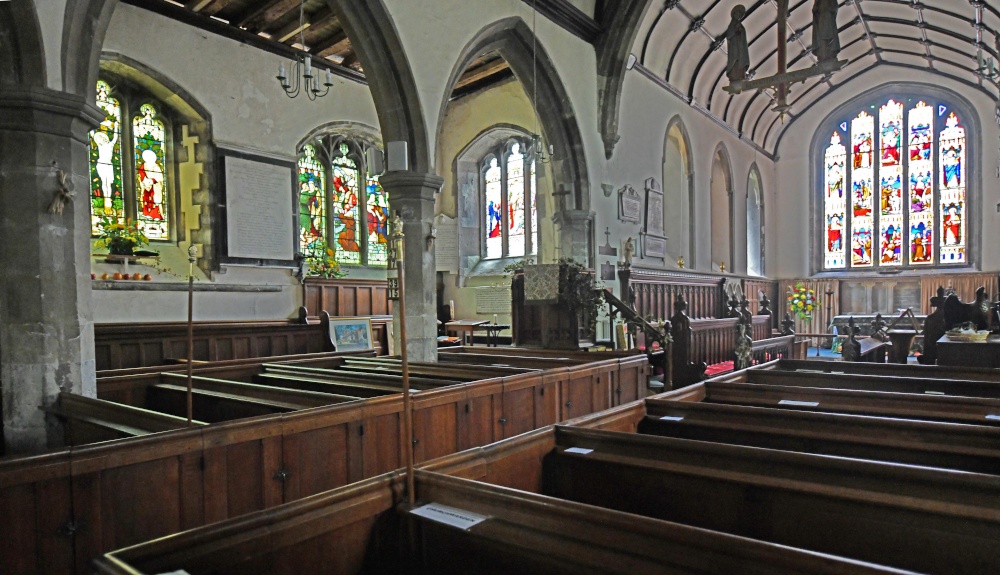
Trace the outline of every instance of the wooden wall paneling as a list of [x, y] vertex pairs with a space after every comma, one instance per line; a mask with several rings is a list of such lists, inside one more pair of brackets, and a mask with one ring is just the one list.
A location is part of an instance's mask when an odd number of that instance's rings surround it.
[[401, 442], [402, 400], [400, 396], [388, 396], [366, 401], [363, 410], [363, 467], [365, 477], [371, 477], [402, 467], [405, 461]]
[[[613, 396], [616, 400], [616, 406], [645, 397], [647, 388], [648, 368], [648, 361], [645, 356], [636, 356], [632, 358], [619, 358], [618, 363], [618, 370], [615, 375], [614, 382]], [[620, 388], [621, 393], [617, 393]]]
[[921, 313], [926, 315], [931, 313], [930, 298], [935, 296], [938, 287], [952, 288], [963, 302], [971, 302], [975, 300], [975, 293], [979, 286], [985, 287], [987, 296], [992, 300], [998, 295], [998, 273], [990, 273], [960, 274], [956, 273], [947, 275], [943, 274], [929, 274], [921, 276]]
[[[223, 514], [227, 518], [270, 507], [284, 502], [284, 486], [276, 475], [282, 468], [282, 415], [272, 415], [259, 418], [221, 423], [203, 429], [204, 439], [206, 477], [205, 482], [206, 504], [206, 521], [218, 520], [218, 515]], [[225, 492], [225, 506], [217, 505], [212, 500], [218, 492]]]
[[362, 450], [352, 453], [349, 437], [350, 422], [336, 417], [336, 421], [316, 426], [314, 421], [308, 421], [306, 429], [300, 429], [292, 422], [283, 422], [283, 431], [281, 452], [282, 458], [281, 471], [276, 473], [284, 473], [284, 501], [291, 501], [348, 484], [352, 457], [361, 463]]
[[0, 514], [8, 525], [14, 525], [0, 536], [0, 573], [15, 575], [39, 573], [68, 573], [73, 571], [75, 562], [73, 537], [67, 533], [65, 527], [73, 523], [69, 452], [63, 452], [55, 455], [43, 455], [0, 463]]
[[567, 370], [567, 378], [562, 382], [560, 395], [562, 402], [559, 421], [563, 421], [589, 413], [594, 412], [594, 395], [593, 391], [594, 383], [594, 369], [589, 367], [584, 369]]
[[502, 379], [502, 395], [500, 416], [496, 418], [498, 422], [502, 421], [499, 431], [500, 435], [496, 440], [507, 438], [536, 428], [538, 421], [551, 419], [555, 421], [555, 415], [547, 416], [546, 411], [551, 412], [555, 407], [554, 393], [550, 393], [550, 400], [547, 405], [538, 399], [544, 399], [542, 395], [543, 383], [537, 374], [529, 374], [508, 375]]

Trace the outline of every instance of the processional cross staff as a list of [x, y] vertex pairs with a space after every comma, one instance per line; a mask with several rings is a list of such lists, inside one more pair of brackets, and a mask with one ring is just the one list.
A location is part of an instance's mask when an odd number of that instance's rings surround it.
[[790, 85], [815, 76], [831, 74], [844, 66], [848, 61], [836, 59], [840, 49], [837, 20], [838, 0], [813, 0], [813, 43], [812, 50], [817, 59], [817, 64], [808, 68], [792, 71], [787, 71], [787, 36], [788, 0], [775, 0], [777, 7], [777, 56], [778, 74], [754, 80], [747, 79], [750, 66], [747, 36], [741, 20], [746, 16], [746, 6], [738, 5], [731, 11], [731, 22], [726, 34], [728, 57], [726, 73], [731, 83], [724, 90], [734, 95], [744, 91], [772, 87], [776, 89], [774, 110], [783, 116], [788, 110], [787, 97]]

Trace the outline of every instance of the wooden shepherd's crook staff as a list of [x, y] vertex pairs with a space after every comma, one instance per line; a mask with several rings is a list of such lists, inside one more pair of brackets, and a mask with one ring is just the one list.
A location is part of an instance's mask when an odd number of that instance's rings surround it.
[[192, 245], [188, 248], [189, 274], [188, 300], [187, 337], [187, 379], [186, 404], [187, 424], [189, 427], [193, 425], [192, 373], [193, 369], [193, 269], [195, 261], [196, 247]]

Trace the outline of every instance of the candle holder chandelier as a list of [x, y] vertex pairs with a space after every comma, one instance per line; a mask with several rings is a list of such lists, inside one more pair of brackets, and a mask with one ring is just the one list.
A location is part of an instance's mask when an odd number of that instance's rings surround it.
[[312, 56], [307, 52], [304, 37], [304, 31], [306, 27], [304, 21], [304, 6], [305, 0], [301, 0], [300, 4], [299, 17], [299, 48], [296, 52], [290, 67], [292, 74], [292, 79], [287, 78], [285, 63], [279, 64], [279, 69], [276, 77], [287, 96], [294, 99], [303, 92], [309, 100], [313, 101], [328, 95], [333, 84], [332, 72], [327, 67], [325, 81], [321, 90], [319, 79], [312, 65]]

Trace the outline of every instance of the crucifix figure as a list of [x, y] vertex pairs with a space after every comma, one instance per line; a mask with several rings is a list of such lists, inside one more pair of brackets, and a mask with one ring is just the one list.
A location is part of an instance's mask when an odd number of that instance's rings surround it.
[[839, 31], [837, 23], [837, 14], [839, 7], [838, 0], [815, 0], [813, 7], [813, 51], [819, 62], [836, 61], [837, 55], [840, 49], [839, 36]]
[[746, 13], [745, 5], [736, 5], [731, 12], [731, 22], [726, 32], [728, 58], [726, 74], [730, 81], [741, 81], [746, 79], [750, 64], [749, 59], [749, 52], [746, 31], [741, 22]]

